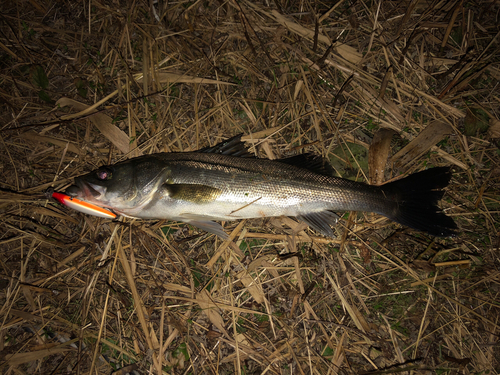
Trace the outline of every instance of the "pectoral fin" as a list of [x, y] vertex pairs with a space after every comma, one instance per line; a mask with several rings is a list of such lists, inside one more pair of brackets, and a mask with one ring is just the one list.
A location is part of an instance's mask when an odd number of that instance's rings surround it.
[[216, 199], [221, 194], [221, 190], [217, 188], [211, 187], [206, 185], [196, 184], [169, 184], [167, 183], [163, 185], [163, 193], [174, 199], [182, 200], [201, 204], [210, 202]]

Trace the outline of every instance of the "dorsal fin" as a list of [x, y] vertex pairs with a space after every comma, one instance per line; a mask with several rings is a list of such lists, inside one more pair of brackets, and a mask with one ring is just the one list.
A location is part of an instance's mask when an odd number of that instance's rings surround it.
[[327, 176], [334, 176], [335, 171], [334, 170], [326, 159], [320, 156], [309, 153], [305, 153], [282, 159], [275, 160], [276, 161], [309, 170], [314, 172], [320, 174]]
[[245, 142], [241, 141], [242, 133], [235, 136], [217, 144], [211, 147], [206, 147], [199, 150], [196, 152], [207, 153], [212, 153], [238, 157], [245, 158], [255, 158], [254, 154], [250, 153], [247, 146], [245, 146]]

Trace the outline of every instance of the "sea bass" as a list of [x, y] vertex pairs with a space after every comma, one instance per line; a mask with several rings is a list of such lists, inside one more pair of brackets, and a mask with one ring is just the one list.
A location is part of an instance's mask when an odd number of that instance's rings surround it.
[[75, 179], [75, 184], [66, 189], [66, 194], [70, 197], [111, 210], [116, 214], [132, 218], [149, 219], [165, 219], [184, 222], [224, 238], [228, 237], [221, 225], [213, 221], [221, 221], [282, 216], [296, 217], [325, 236], [334, 237], [333, 226], [337, 221], [336, 211], [352, 211], [375, 212], [403, 225], [437, 236], [445, 237], [455, 234], [456, 223], [438, 208], [437, 203], [442, 197], [451, 177], [450, 167], [433, 168], [381, 186], [374, 186], [332, 176], [332, 169], [323, 158], [309, 154], [303, 154], [279, 160], [258, 159], [252, 156], [245, 147], [240, 135], [217, 145], [193, 152], [161, 153], [137, 157], [113, 165], [105, 166]]

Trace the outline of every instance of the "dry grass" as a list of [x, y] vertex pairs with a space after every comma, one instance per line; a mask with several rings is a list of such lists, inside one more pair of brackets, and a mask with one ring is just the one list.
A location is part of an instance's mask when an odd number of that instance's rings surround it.
[[[269, 1], [89, 2], [22, 0], [2, 2], [0, 9], [0, 183], [0, 333], [0, 372], [7, 374], [105, 374], [130, 372], [164, 374], [494, 374], [500, 373], [500, 277], [499, 248], [500, 118], [498, 1], [355, 1], [351, 2]], [[462, 232], [455, 239], [434, 239], [371, 214], [345, 214], [334, 241], [323, 238], [292, 219], [254, 220], [223, 224], [232, 237], [225, 242], [180, 223], [126, 220], [117, 222], [81, 215], [44, 198], [45, 188], [65, 189], [72, 178], [101, 165], [148, 153], [194, 150], [243, 132], [263, 156], [279, 157], [307, 151], [329, 157], [339, 174], [375, 183], [432, 166], [451, 165], [456, 173], [441, 206], [458, 222]]]

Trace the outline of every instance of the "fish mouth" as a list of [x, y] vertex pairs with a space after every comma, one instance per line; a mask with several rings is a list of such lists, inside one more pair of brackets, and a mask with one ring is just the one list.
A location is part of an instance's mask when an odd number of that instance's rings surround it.
[[79, 179], [75, 179], [75, 184], [70, 186], [66, 189], [65, 194], [73, 198], [77, 198], [94, 200], [103, 197], [106, 192], [106, 188], [105, 187], [90, 183]]
[[78, 197], [82, 195], [82, 189], [81, 189], [76, 185], [71, 185], [65, 190], [65, 194], [73, 198], [74, 198]]

